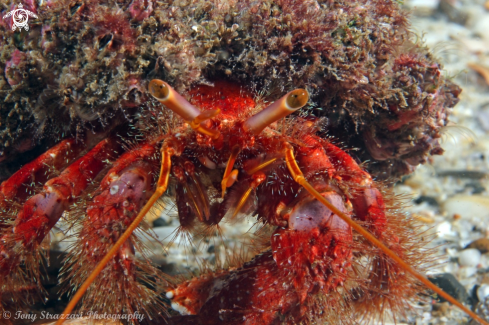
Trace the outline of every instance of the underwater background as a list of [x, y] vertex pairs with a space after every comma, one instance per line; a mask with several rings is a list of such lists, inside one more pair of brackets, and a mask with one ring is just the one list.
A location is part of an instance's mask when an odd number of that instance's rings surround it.
[[[110, 132], [125, 132], [128, 123], [137, 123], [137, 113], [152, 103], [146, 91], [148, 81], [155, 77], [166, 80], [183, 94], [195, 83], [211, 84], [213, 80], [222, 78], [241, 83], [258, 93], [271, 97], [298, 87], [306, 87], [311, 95], [311, 104], [306, 113], [324, 118], [324, 133], [333, 136], [347, 148], [379, 180], [396, 181], [395, 191], [406, 203], [406, 214], [421, 221], [428, 232], [437, 233], [431, 245], [439, 247], [441, 267], [429, 271], [444, 289], [489, 319], [489, 87], [489, 3], [483, 0], [473, 1], [431, 0], [419, 1], [220, 1], [26, 0], [23, 6], [40, 17], [29, 21], [30, 31], [11, 32], [12, 22], [1, 17], [18, 3], [8, 0], [0, 3], [0, 181], [4, 180], [24, 164], [64, 137], [72, 136], [86, 142], [87, 134], [99, 139]], [[435, 298], [412, 307], [416, 312], [397, 324], [464, 324], [468, 319], [458, 310]], [[31, 312], [61, 312], [64, 305], [57, 303], [56, 277], [60, 265], [56, 262], [66, 245], [62, 225], [52, 235], [52, 256], [45, 282], [51, 301], [33, 307]], [[156, 244], [152, 257], [169, 274], [180, 268], [193, 270], [199, 268], [175, 242], [167, 255]], [[149, 221], [158, 236], [166, 245], [178, 223], [173, 211], [163, 210], [159, 219]], [[252, 224], [223, 226], [228, 246], [233, 244]], [[212, 264], [222, 248], [207, 242], [195, 255]]]
[[[440, 252], [446, 261], [438, 272], [453, 274], [463, 287], [457, 295], [474, 309], [487, 318], [489, 314], [489, 216], [488, 175], [489, 113], [489, 1], [408, 1], [404, 4], [413, 10], [412, 27], [444, 65], [444, 75], [449, 77], [463, 89], [459, 97], [460, 101], [454, 108], [443, 136], [442, 147], [445, 151], [442, 156], [432, 157], [427, 164], [418, 167], [415, 173], [396, 185], [396, 191], [413, 198], [413, 204], [408, 210], [412, 216], [432, 225], [437, 234], [437, 238], [434, 243], [440, 244]], [[425, 314], [423, 320], [417, 320], [423, 324], [464, 324], [464, 317], [453, 310], [447, 309], [443, 306], [435, 305], [438, 311]]]

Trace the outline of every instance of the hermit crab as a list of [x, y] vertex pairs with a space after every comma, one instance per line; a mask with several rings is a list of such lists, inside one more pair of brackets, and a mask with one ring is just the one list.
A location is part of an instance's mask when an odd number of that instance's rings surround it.
[[[0, 266], [3, 310], [32, 299], [34, 292], [42, 291], [38, 282], [43, 239], [62, 216], [73, 223], [77, 238], [65, 262], [61, 280], [70, 292], [76, 291], [62, 317], [67, 317], [84, 294], [82, 309], [113, 313], [141, 312], [151, 316], [164, 314], [167, 322], [177, 324], [307, 324], [322, 320], [333, 324], [354, 323], [361, 319], [382, 318], [386, 309], [397, 315], [405, 312], [426, 286], [458, 306], [483, 325], [488, 323], [432, 284], [421, 273], [430, 257], [414, 224], [399, 211], [388, 189], [375, 181], [356, 161], [330, 139], [317, 136], [322, 120], [312, 116], [301, 117], [295, 113], [308, 103], [308, 92], [304, 89], [292, 90], [270, 105], [254, 98], [248, 89], [227, 81], [215, 81], [213, 85], [195, 87], [184, 98], [166, 82], [155, 79], [148, 84], [148, 92], [164, 106], [147, 112], [144, 140], [128, 144], [109, 136], [85, 152], [74, 140], [65, 140], [22, 168], [0, 186]], [[207, 271], [190, 279], [179, 280], [163, 274], [146, 260], [136, 259], [135, 251], [144, 252], [144, 246], [133, 232], [162, 196], [170, 197], [178, 213], [181, 232], [191, 235], [218, 228], [220, 223], [241, 218], [255, 218], [261, 226], [259, 255], [232, 268]], [[44, 182], [42, 189], [31, 184]], [[169, 305], [181, 315], [169, 312]]]

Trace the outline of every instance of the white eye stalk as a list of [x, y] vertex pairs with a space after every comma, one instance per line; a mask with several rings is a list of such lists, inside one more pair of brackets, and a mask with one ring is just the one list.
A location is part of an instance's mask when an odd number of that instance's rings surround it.
[[208, 136], [215, 140], [215, 139], [219, 138], [220, 134], [217, 130], [210, 129], [203, 124], [202, 123], [220, 114], [220, 109], [210, 110], [202, 112], [191, 104], [184, 98], [175, 91], [172, 87], [162, 80], [153, 79], [148, 86], [149, 93], [168, 108], [188, 122], [195, 131]]
[[244, 124], [244, 129], [256, 135], [262, 132], [267, 126], [280, 119], [289, 115], [307, 104], [309, 97], [307, 90], [303, 89], [297, 89], [290, 92], [260, 112], [246, 120]]
[[192, 121], [201, 114], [200, 110], [193, 106], [184, 98], [180, 95], [167, 83], [161, 80], [153, 79], [150, 83], [148, 88], [151, 95], [156, 98], [159, 102], [163, 104], [181, 117], [186, 121]]

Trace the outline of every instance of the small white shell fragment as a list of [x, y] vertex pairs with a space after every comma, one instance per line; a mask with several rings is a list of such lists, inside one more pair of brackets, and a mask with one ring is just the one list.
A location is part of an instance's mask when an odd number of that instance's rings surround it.
[[477, 296], [479, 300], [479, 301], [483, 302], [486, 301], [487, 298], [489, 298], [489, 285], [487, 284], [482, 284], [477, 290]]
[[463, 266], [475, 266], [480, 263], [481, 257], [481, 252], [476, 249], [471, 249], [473, 248], [469, 249], [466, 249], [460, 252], [458, 257], [459, 259], [459, 264]]
[[436, 231], [439, 237], [452, 236], [456, 235], [456, 234], [452, 229], [452, 225], [447, 221], [445, 221], [441, 223], [436, 227]]
[[469, 283], [476, 284], [472, 282], [474, 281], [473, 277], [476, 276], [477, 272], [477, 267], [475, 266], [463, 266], [465, 267], [460, 267], [458, 273], [461, 278], [462, 279], [466, 279], [461, 282], [463, 285], [467, 285], [467, 283]]
[[423, 315], [423, 320], [430, 320], [432, 317], [431, 313], [427, 312], [424, 312]]

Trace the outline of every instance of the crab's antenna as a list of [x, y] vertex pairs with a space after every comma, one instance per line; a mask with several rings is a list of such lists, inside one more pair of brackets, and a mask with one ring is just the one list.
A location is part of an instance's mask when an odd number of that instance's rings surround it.
[[451, 303], [456, 306], [483, 325], [489, 325], [486, 321], [466, 307], [454, 298], [435, 285], [409, 265], [373, 235], [328, 201], [306, 180], [295, 159], [292, 146], [286, 143], [285, 156], [287, 166], [294, 180], [303, 187], [314, 197], [340, 218], [374, 245], [380, 249], [388, 256], [394, 260], [401, 268], [408, 272], [430, 289]]

